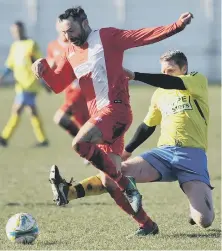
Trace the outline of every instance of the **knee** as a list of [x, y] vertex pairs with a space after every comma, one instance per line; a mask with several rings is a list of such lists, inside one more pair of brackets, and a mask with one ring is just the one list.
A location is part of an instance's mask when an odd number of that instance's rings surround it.
[[126, 163], [125, 161], [121, 163], [121, 171], [124, 176], [128, 175], [128, 166], [127, 161]]
[[214, 216], [214, 212], [208, 212], [210, 213], [203, 214], [199, 213], [201, 214], [196, 214], [192, 215], [193, 220], [195, 221], [197, 225], [203, 228], [207, 228], [211, 226], [214, 220], [215, 214]]
[[27, 108], [29, 108], [31, 116], [38, 116], [37, 108], [34, 106], [30, 106]]
[[23, 106], [21, 105], [16, 105], [18, 106], [14, 106], [12, 109], [12, 114], [15, 114], [19, 116], [19, 114], [20, 116], [23, 110]]
[[91, 143], [77, 140], [74, 138], [72, 142], [72, 146], [73, 150], [74, 150], [82, 157], [88, 159], [86, 160], [90, 160], [93, 154], [95, 146], [92, 144]]
[[207, 216], [209, 215], [205, 216], [202, 216], [199, 221], [199, 226], [201, 226], [203, 228], [207, 228], [211, 226], [213, 222], [214, 218], [214, 214], [213, 216]]

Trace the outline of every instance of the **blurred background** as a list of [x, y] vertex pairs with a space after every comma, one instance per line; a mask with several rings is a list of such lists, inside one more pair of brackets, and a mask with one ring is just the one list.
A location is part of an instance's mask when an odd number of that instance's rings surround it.
[[221, 49], [221, 0], [188, 0], [184, 1], [172, 0], [165, 1], [161, 0], [105, 0], [80, 0], [63, 0], [0, 0], [0, 13], [1, 19], [0, 28], [1, 32], [0, 41], [0, 69], [2, 69], [12, 40], [9, 29], [9, 27], [14, 21], [19, 20], [23, 21], [27, 27], [28, 35], [36, 40], [45, 54], [48, 42], [56, 38], [55, 21], [57, 16], [67, 8], [77, 5], [81, 5], [85, 10], [92, 28], [98, 28], [111, 26], [126, 29], [135, 29], [145, 27], [151, 27], [169, 24], [177, 20], [181, 13], [188, 11], [192, 12], [195, 18], [190, 26], [186, 30], [179, 34], [168, 39], [150, 46], [130, 50], [125, 53], [124, 65], [133, 70], [148, 72], [160, 72], [159, 58], [162, 53], [169, 49], [181, 49], [188, 57], [190, 71], [198, 71], [206, 75], [209, 79], [211, 83], [220, 82], [221, 73], [220, 61]]

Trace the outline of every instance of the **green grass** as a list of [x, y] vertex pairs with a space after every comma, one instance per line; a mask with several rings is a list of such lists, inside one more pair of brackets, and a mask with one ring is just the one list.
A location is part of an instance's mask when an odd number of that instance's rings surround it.
[[[53, 204], [51, 191], [48, 179], [50, 165], [54, 163], [59, 164], [66, 179], [73, 176], [76, 181], [97, 173], [93, 166], [85, 167], [79, 157], [71, 149], [71, 138], [53, 123], [52, 118], [54, 113], [63, 100], [63, 95], [53, 95], [41, 94], [38, 101], [47, 132], [51, 145], [46, 149], [35, 149], [31, 147], [35, 140], [27, 114], [25, 114], [19, 127], [12, 139], [7, 149], [0, 148], [0, 249], [49, 250], [74, 249], [123, 249], [127, 250], [156, 249], [190, 249], [219, 250], [221, 237], [220, 223], [221, 174], [220, 170], [221, 162], [221, 154], [220, 147], [221, 141], [220, 126], [220, 90], [218, 86], [210, 88], [211, 121], [209, 131], [209, 169], [213, 187], [214, 185], [213, 196], [216, 216], [213, 225], [208, 229], [202, 229], [188, 224], [189, 206], [185, 196], [176, 183], [138, 184], [144, 199], [144, 208], [158, 224], [160, 229], [160, 235], [139, 239], [135, 238], [129, 239], [125, 238], [137, 228], [136, 224], [117, 207], [107, 194], [101, 196], [85, 198], [71, 202], [66, 208], [58, 208]], [[14, 244], [7, 240], [5, 232], [5, 226], [9, 217], [17, 212], [27, 212], [32, 214], [37, 220], [40, 230], [40, 235], [35, 244], [27, 246]], [[131, 100], [134, 113], [134, 122], [127, 134], [128, 140], [145, 115], [147, 111], [153, 89], [143, 86], [131, 88]], [[11, 89], [0, 89], [0, 96], [0, 129], [2, 129], [8, 118], [14, 94]], [[135, 155], [147, 149], [155, 146], [158, 138], [158, 131], [145, 144], [136, 151]]]

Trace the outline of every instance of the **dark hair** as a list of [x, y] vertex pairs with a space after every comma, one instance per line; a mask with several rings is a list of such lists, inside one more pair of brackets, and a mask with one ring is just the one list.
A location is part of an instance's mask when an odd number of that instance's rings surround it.
[[184, 53], [178, 50], [170, 50], [166, 52], [165, 52], [160, 58], [161, 63], [163, 61], [168, 61], [173, 60], [175, 63], [176, 64], [181, 68], [186, 65], [188, 66], [188, 62], [187, 58]]
[[14, 25], [18, 26], [20, 29], [24, 29], [24, 23], [21, 21], [18, 21], [14, 22]]
[[67, 19], [70, 17], [72, 17], [74, 21], [78, 21], [81, 22], [86, 19], [87, 19], [87, 16], [85, 12], [81, 7], [82, 6], [78, 6], [74, 8], [70, 8], [66, 10], [63, 14], [59, 15], [59, 17], [58, 17], [60, 21]]

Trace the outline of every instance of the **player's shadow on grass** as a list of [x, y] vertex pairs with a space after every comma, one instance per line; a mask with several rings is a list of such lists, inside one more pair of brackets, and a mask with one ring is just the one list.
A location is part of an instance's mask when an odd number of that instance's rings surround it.
[[55, 203], [43, 202], [39, 202], [33, 203], [29, 202], [31, 203], [26, 203], [12, 202], [8, 202], [10, 203], [6, 203], [5, 206], [13, 207], [13, 206], [17, 207], [15, 206], [51, 206], [55, 205]]
[[[27, 206], [37, 207], [40, 206], [38, 207], [47, 206], [55, 206], [55, 203], [51, 202], [41, 202], [31, 203], [31, 202], [26, 203], [12, 202], [8, 202], [10, 203], [6, 203], [5, 206], [11, 207], [24, 206], [22, 207]], [[83, 206], [90, 206], [94, 205], [98, 206], [96, 205], [102, 206], [100, 205], [105, 206], [109, 206], [113, 203], [109, 202], [111, 203], [103, 202], [79, 202], [78, 205]]]
[[43, 244], [47, 246], [49, 246], [61, 244], [61, 241], [45, 241], [41, 244]]
[[109, 206], [113, 203], [102, 202], [80, 202], [79, 205], [85, 205], [83, 206], [88, 205], [101, 205], [103, 206], [106, 205], [104, 206], [109, 205]]
[[[204, 233], [198, 233], [188, 234], [184, 233], [178, 234], [173, 234], [173, 237], [177, 237], [179, 238], [183, 237], [194, 238], [221, 238], [221, 230], [219, 229], [209, 229]], [[172, 238], [172, 235], [171, 236]]]

